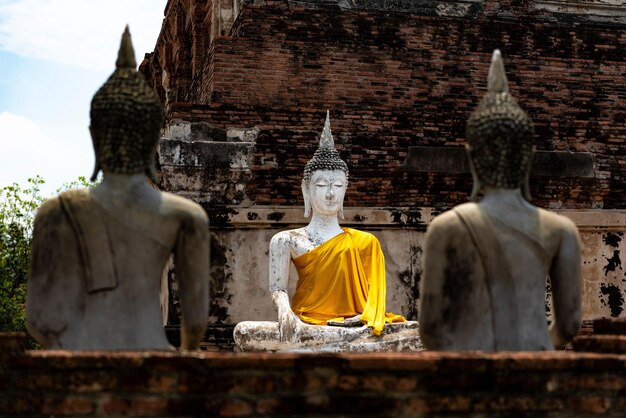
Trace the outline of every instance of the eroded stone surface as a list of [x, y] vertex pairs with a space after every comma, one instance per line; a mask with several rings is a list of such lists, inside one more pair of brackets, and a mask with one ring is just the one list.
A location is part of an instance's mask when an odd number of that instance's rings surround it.
[[96, 156], [95, 177], [101, 169], [104, 180], [94, 188], [68, 191], [46, 201], [38, 210], [33, 231], [31, 264], [26, 303], [26, 318], [29, 332], [44, 348], [74, 350], [171, 349], [164, 333], [160, 294], [164, 269], [174, 253], [179, 279], [180, 299], [183, 309], [182, 348], [197, 349], [204, 334], [208, 304], [208, 267], [209, 261], [208, 218], [201, 206], [189, 200], [158, 190], [149, 183], [145, 175], [154, 176], [154, 156], [162, 120], [162, 110], [158, 99], [135, 68], [134, 54], [127, 29], [123, 37], [115, 72], [95, 95], [91, 107], [91, 130]]
[[[536, 207], [529, 203], [528, 182], [532, 161], [534, 130], [532, 122], [510, 93], [500, 51], [496, 50], [493, 55], [488, 78], [488, 91], [467, 122], [467, 147], [474, 183], [471, 198], [473, 202], [460, 205], [436, 217], [429, 226], [425, 244], [424, 277], [421, 283], [421, 297], [419, 307], [420, 334], [426, 347], [433, 350], [538, 351], [561, 347], [577, 334], [582, 319], [580, 238], [574, 223], [567, 218]], [[546, 275], [549, 275], [552, 293], [552, 322], [549, 329], [546, 322], [545, 305]]]
[[[209, 210], [215, 243], [212, 249], [212, 283], [216, 284], [212, 296], [213, 312], [210, 317], [210, 321], [233, 323], [251, 320], [272, 321], [275, 312], [270, 299], [263, 296], [267, 294], [267, 269], [268, 257], [266, 245], [274, 234], [286, 228], [297, 228], [306, 225], [302, 207], [230, 207], [228, 211]], [[416, 211], [405, 209], [392, 210], [367, 208], [345, 208], [345, 218], [343, 225], [371, 232], [378, 238], [386, 258], [387, 280], [387, 302], [389, 310], [401, 314], [410, 319], [417, 319], [417, 300], [419, 296], [419, 282], [422, 276], [423, 250], [426, 228], [437, 211], [432, 208], [425, 208]], [[562, 210], [556, 212], [570, 218], [577, 226], [581, 234], [583, 291], [583, 320], [589, 320], [600, 317], [611, 317], [611, 310], [601, 291], [602, 284], [612, 284], [618, 287], [626, 299], [626, 284], [623, 280], [624, 271], [617, 270], [605, 276], [606, 257], [613, 254], [616, 248], [605, 245], [603, 237], [607, 235], [611, 237], [626, 233], [626, 212], [597, 210], [583, 211]], [[620, 253], [622, 267], [626, 266], [624, 238], [617, 249]], [[291, 288], [295, 285], [298, 276], [292, 268], [289, 281]]]

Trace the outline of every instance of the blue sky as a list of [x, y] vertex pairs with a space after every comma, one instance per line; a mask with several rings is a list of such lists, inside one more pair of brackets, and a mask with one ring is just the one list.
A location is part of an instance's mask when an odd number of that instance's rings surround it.
[[89, 177], [93, 168], [94, 159], [89, 130], [89, 106], [92, 96], [113, 71], [120, 38], [126, 24], [130, 26], [138, 62], [143, 58], [143, 54], [153, 50], [161, 26], [166, 0], [0, 0], [0, 187], [16, 182], [24, 186], [28, 178], [39, 174], [47, 182], [42, 189], [44, 195], [52, 195], [62, 184], [75, 180], [79, 175]]

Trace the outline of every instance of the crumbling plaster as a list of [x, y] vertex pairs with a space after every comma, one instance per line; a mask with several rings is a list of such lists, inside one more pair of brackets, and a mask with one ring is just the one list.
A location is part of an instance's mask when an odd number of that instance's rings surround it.
[[[213, 311], [209, 321], [235, 323], [245, 320], [271, 320], [276, 318], [268, 288], [268, 247], [270, 239], [276, 232], [306, 224], [301, 207], [254, 207], [248, 208], [234, 207], [226, 214], [214, 215], [220, 224], [211, 230], [215, 243], [212, 247], [214, 268], [212, 305]], [[342, 225], [367, 230], [377, 236], [381, 243], [386, 260], [388, 309], [415, 319], [423, 259], [423, 245], [427, 224], [437, 212], [429, 207], [416, 211], [405, 208], [398, 209], [346, 208], [346, 218]], [[583, 315], [585, 320], [601, 317], [626, 316], [626, 306], [623, 299], [626, 291], [626, 211], [576, 210], [558, 211], [576, 222], [582, 237], [583, 249]], [[289, 290], [293, 291], [297, 278], [296, 272], [292, 267]]]

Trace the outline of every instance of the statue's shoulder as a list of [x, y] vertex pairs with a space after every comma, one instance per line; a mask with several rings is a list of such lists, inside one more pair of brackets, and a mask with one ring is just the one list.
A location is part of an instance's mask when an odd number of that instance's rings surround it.
[[89, 205], [93, 203], [93, 201], [90, 195], [90, 189], [84, 188], [79, 189], [73, 189], [64, 191], [58, 194], [57, 196], [47, 199], [41, 207], [42, 208], [48, 205], [52, 206], [57, 205], [61, 205], [59, 206], [70, 204], [74, 206], [80, 206]]
[[160, 210], [162, 215], [169, 217], [172, 216], [184, 220], [190, 220], [195, 223], [208, 224], [208, 216], [205, 210], [197, 203], [189, 199], [166, 192], [160, 192], [161, 194], [162, 202]]
[[88, 189], [77, 189], [63, 192], [53, 197], [47, 199], [38, 207], [34, 221], [33, 236], [33, 246], [45, 245], [50, 245], [50, 242], [59, 243], [64, 243], [59, 245], [54, 244], [54, 251], [61, 252], [67, 248], [64, 244], [66, 241], [75, 239], [74, 233], [72, 215], [76, 210], [80, 210], [84, 208], [89, 209], [87, 206], [93, 203], [90, 198]]
[[279, 232], [274, 235], [271, 240], [269, 246], [270, 253], [275, 254], [294, 254], [297, 256], [307, 252], [311, 244], [306, 235], [303, 227], [298, 229], [288, 230]]
[[41, 204], [37, 210], [36, 214], [35, 223], [41, 223], [45, 219], [52, 217], [57, 218], [55, 217], [63, 216], [63, 211], [61, 203], [59, 196], [55, 196], [47, 199]]
[[290, 245], [296, 240], [302, 239], [306, 239], [306, 234], [304, 228], [300, 228], [296, 229], [288, 230], [278, 232], [272, 237], [271, 241], [271, 245]]
[[371, 233], [351, 228], [343, 227], [343, 230], [352, 237], [353, 241], [360, 247], [372, 246], [381, 246], [376, 236]]
[[47, 199], [37, 208], [36, 221], [40, 222], [45, 219], [52, 219], [54, 223], [60, 218], [64, 218], [65, 216], [63, 206], [66, 205], [80, 206], [92, 203], [89, 194], [89, 189], [74, 189], [62, 192], [56, 196]]
[[70, 200], [86, 200], [84, 201], [90, 200], [90, 189], [86, 188], [82, 188], [78, 189], [73, 189], [64, 191], [58, 194], [57, 198], [61, 199]]
[[429, 223], [426, 234], [426, 246], [431, 253], [436, 252], [443, 251], [451, 245], [455, 247], [467, 248], [471, 240], [468, 230], [460, 217], [464, 215], [471, 216], [480, 213], [480, 209], [476, 203], [467, 203], [457, 206], [452, 209], [442, 213], [433, 218]]
[[51, 197], [45, 200], [38, 208], [36, 214], [37, 217], [41, 217], [46, 216], [54, 212], [62, 210], [61, 204], [58, 194], [57, 196]]
[[575, 223], [569, 218], [563, 215], [547, 210], [541, 208], [537, 208], [542, 228], [548, 228], [553, 233], [561, 235], [578, 235], [578, 229]]
[[446, 215], [451, 217], [458, 216], [458, 214], [473, 214], [482, 212], [482, 210], [478, 204], [473, 202], [467, 202], [454, 207], [450, 210], [443, 213], [436, 218], [445, 218]]
[[478, 214], [481, 210], [478, 204], [472, 202], [468, 202], [457, 206], [434, 217], [430, 222], [428, 228], [428, 233], [441, 233], [447, 231], [451, 233], [455, 233], [464, 228], [459, 216], [464, 214], [469, 215]]
[[377, 238], [371, 233], [364, 231], [352, 228], [346, 227], [342, 227], [343, 230], [347, 233], [356, 238], [369, 239], [377, 240]]

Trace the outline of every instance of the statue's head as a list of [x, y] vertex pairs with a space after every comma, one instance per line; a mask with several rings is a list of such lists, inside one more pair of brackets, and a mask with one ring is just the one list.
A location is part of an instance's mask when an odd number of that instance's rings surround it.
[[136, 61], [129, 31], [127, 26], [121, 43], [115, 71], [93, 97], [91, 104], [91, 132], [96, 159], [92, 182], [96, 178], [100, 170], [115, 174], [134, 174], [145, 173], [155, 182], [154, 163], [163, 116], [162, 108], [158, 98], [144, 78], [136, 69]]
[[304, 216], [308, 217], [311, 213], [311, 209], [316, 213], [327, 215], [339, 214], [343, 218], [343, 201], [347, 187], [348, 179], [348, 166], [340, 157], [335, 147], [330, 125], [329, 113], [327, 112], [325, 126], [320, 139], [320, 144], [313, 157], [305, 166], [302, 184], [302, 190], [304, 198], [305, 208]]
[[528, 185], [528, 178], [534, 152], [533, 147], [534, 128], [530, 119], [509, 92], [508, 84], [500, 51], [494, 50], [488, 81], [488, 91], [468, 120], [466, 128], [467, 147], [474, 180], [474, 186], [471, 199], [475, 201], [484, 186], [511, 189], [521, 188], [526, 199], [530, 200]]

